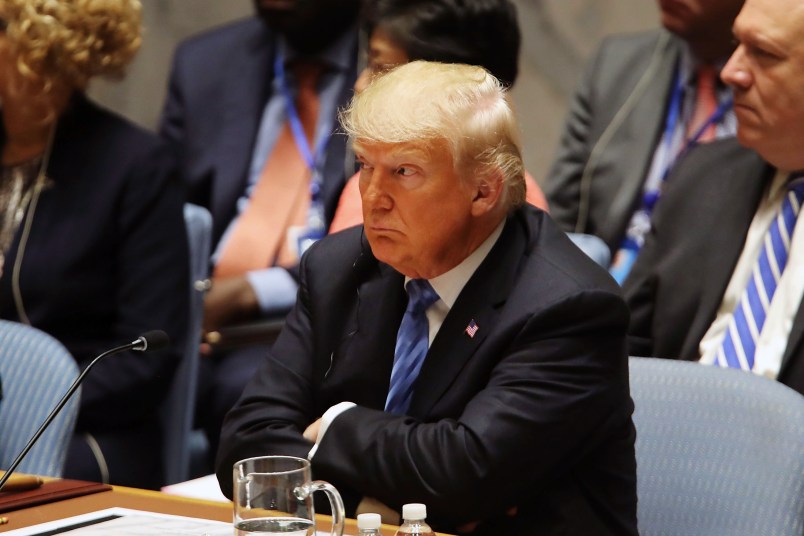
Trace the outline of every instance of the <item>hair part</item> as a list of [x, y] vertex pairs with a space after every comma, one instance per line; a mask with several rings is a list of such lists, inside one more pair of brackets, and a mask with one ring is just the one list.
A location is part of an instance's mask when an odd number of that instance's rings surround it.
[[348, 108], [341, 113], [341, 124], [353, 142], [391, 144], [414, 143], [428, 149], [440, 141], [448, 142], [456, 172], [478, 182], [502, 179], [504, 187], [502, 201], [508, 211], [525, 203], [524, 165], [522, 161], [518, 127], [510, 101], [502, 84], [486, 70], [476, 66], [415, 61], [400, 66], [377, 78], [362, 92], [354, 96]]
[[8, 25], [6, 35], [20, 75], [46, 92], [57, 86], [83, 90], [91, 78], [98, 76], [121, 76], [141, 45], [141, 5], [139, 0], [4, 0], [4, 17]]

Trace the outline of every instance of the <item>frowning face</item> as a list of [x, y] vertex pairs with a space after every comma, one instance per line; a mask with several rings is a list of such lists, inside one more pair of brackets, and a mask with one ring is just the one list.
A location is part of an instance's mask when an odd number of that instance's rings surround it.
[[363, 143], [355, 142], [355, 152], [362, 166], [360, 173], [360, 190], [362, 199], [365, 231], [373, 253], [377, 259], [390, 265], [400, 272], [413, 278], [431, 278], [442, 274], [458, 265], [487, 237], [488, 230], [477, 223], [485, 213], [483, 194], [472, 178], [466, 180], [454, 170], [453, 159], [446, 142], [435, 142], [427, 148], [413, 143], [390, 144], [382, 143]]
[[798, 0], [748, 0], [734, 24], [734, 35], [740, 43], [721, 73], [723, 80], [733, 88], [736, 115], [738, 122], [738, 139], [744, 145], [755, 150], [769, 162], [779, 168], [790, 171], [804, 169], [804, 102], [804, 41], [800, 38], [804, 31], [804, 5]]

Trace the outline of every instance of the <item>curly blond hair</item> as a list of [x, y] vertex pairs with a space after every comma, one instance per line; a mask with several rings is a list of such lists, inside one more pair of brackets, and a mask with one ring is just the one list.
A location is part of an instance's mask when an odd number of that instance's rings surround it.
[[17, 69], [22, 76], [38, 84], [46, 91], [55, 85], [63, 85], [75, 89], [84, 89], [91, 78], [99, 75], [120, 76], [141, 45], [141, 5], [139, 0], [3, 0], [0, 14], [7, 24], [6, 36], [12, 53], [16, 59]]

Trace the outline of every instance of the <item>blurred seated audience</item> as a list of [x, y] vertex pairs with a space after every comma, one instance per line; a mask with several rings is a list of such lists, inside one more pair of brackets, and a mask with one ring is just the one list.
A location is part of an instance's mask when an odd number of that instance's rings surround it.
[[677, 166], [655, 214], [653, 228], [623, 289], [632, 312], [630, 338], [632, 355], [683, 359], [746, 370], [781, 382], [804, 394], [804, 310], [801, 305], [804, 288], [804, 226], [796, 223], [804, 193], [804, 100], [804, 49], [800, 37], [804, 31], [804, 4], [796, 0], [747, 0], [733, 27], [738, 46], [720, 75], [732, 88], [737, 119], [737, 140], [722, 140], [695, 149]]
[[[283, 318], [296, 299], [298, 256], [309, 244], [326, 233], [346, 178], [354, 172], [354, 164], [347, 162], [346, 137], [331, 135], [336, 127], [338, 108], [348, 102], [357, 73], [358, 44], [357, 19], [359, 0], [254, 0], [256, 16], [197, 35], [180, 45], [176, 51], [160, 128], [162, 137], [171, 142], [179, 156], [181, 173], [190, 201], [210, 209], [213, 220], [213, 276], [205, 300], [204, 330], [211, 344], [225, 328], [266, 319]], [[268, 342], [253, 342], [243, 347], [212, 346], [201, 363], [197, 413], [214, 453], [223, 417], [232, 406], [266, 352]]]
[[313, 474], [337, 486], [352, 517], [369, 500], [399, 512], [403, 503], [418, 501], [428, 504], [428, 523], [443, 533], [471, 532], [478, 536], [636, 535], [636, 470], [626, 347], [627, 309], [616, 284], [605, 271], [578, 250], [544, 212], [525, 203], [525, 184], [518, 124], [502, 83], [478, 66], [413, 61], [378, 78], [356, 96], [342, 118], [361, 166], [360, 187], [365, 224], [318, 240], [301, 259], [301, 291], [282, 332], [224, 423], [216, 472], [224, 494], [232, 496], [232, 465], [240, 459], [273, 454], [310, 458]]
[[[361, 17], [364, 30], [368, 38], [367, 64], [355, 84], [355, 92], [362, 91], [376, 75], [413, 60], [422, 60], [483, 66], [507, 86], [513, 86], [517, 76], [521, 37], [515, 5], [509, 0], [367, 0]], [[347, 182], [328, 232], [332, 233], [363, 222], [357, 173]], [[543, 193], [531, 176], [526, 174], [527, 202], [545, 210], [547, 206]]]
[[744, 0], [657, 0], [663, 29], [607, 38], [588, 65], [572, 101], [556, 158], [546, 178], [545, 188], [552, 216], [565, 231], [596, 235], [603, 239], [610, 249], [612, 257], [611, 273], [621, 284], [639, 253], [670, 171], [685, 152], [697, 144], [735, 136], [735, 122], [730, 89], [718, 81], [717, 75], [734, 47], [731, 26]]
[[63, 342], [82, 368], [104, 350], [133, 341], [146, 330], [163, 329], [171, 339], [170, 349], [147, 354], [128, 352], [100, 361], [83, 382], [77, 430], [67, 457], [65, 477], [144, 487], [159, 487], [162, 464], [158, 412], [183, 349], [188, 311], [188, 252], [182, 211], [183, 197], [169, 150], [159, 139], [89, 101], [84, 91], [95, 76], [121, 74], [140, 46], [141, 8], [139, 0], [4, 0], [0, 5], [0, 97], [2, 104], [0, 199], [3, 217], [0, 223], [0, 317], [38, 327]]

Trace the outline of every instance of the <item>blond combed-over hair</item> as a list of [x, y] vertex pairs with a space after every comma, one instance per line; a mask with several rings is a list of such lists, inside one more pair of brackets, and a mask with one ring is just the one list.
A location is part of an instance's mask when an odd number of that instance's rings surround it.
[[358, 143], [384, 143], [389, 144], [414, 143], [427, 147], [438, 141], [446, 141], [450, 147], [456, 172], [463, 176], [482, 181], [498, 174], [503, 178], [504, 190], [503, 201], [509, 211], [525, 203], [525, 183], [518, 128], [513, 109], [504, 87], [497, 79], [480, 66], [420, 61], [414, 61], [400, 66], [377, 78], [362, 92], [354, 96], [348, 108], [341, 113], [341, 124], [352, 140]]

